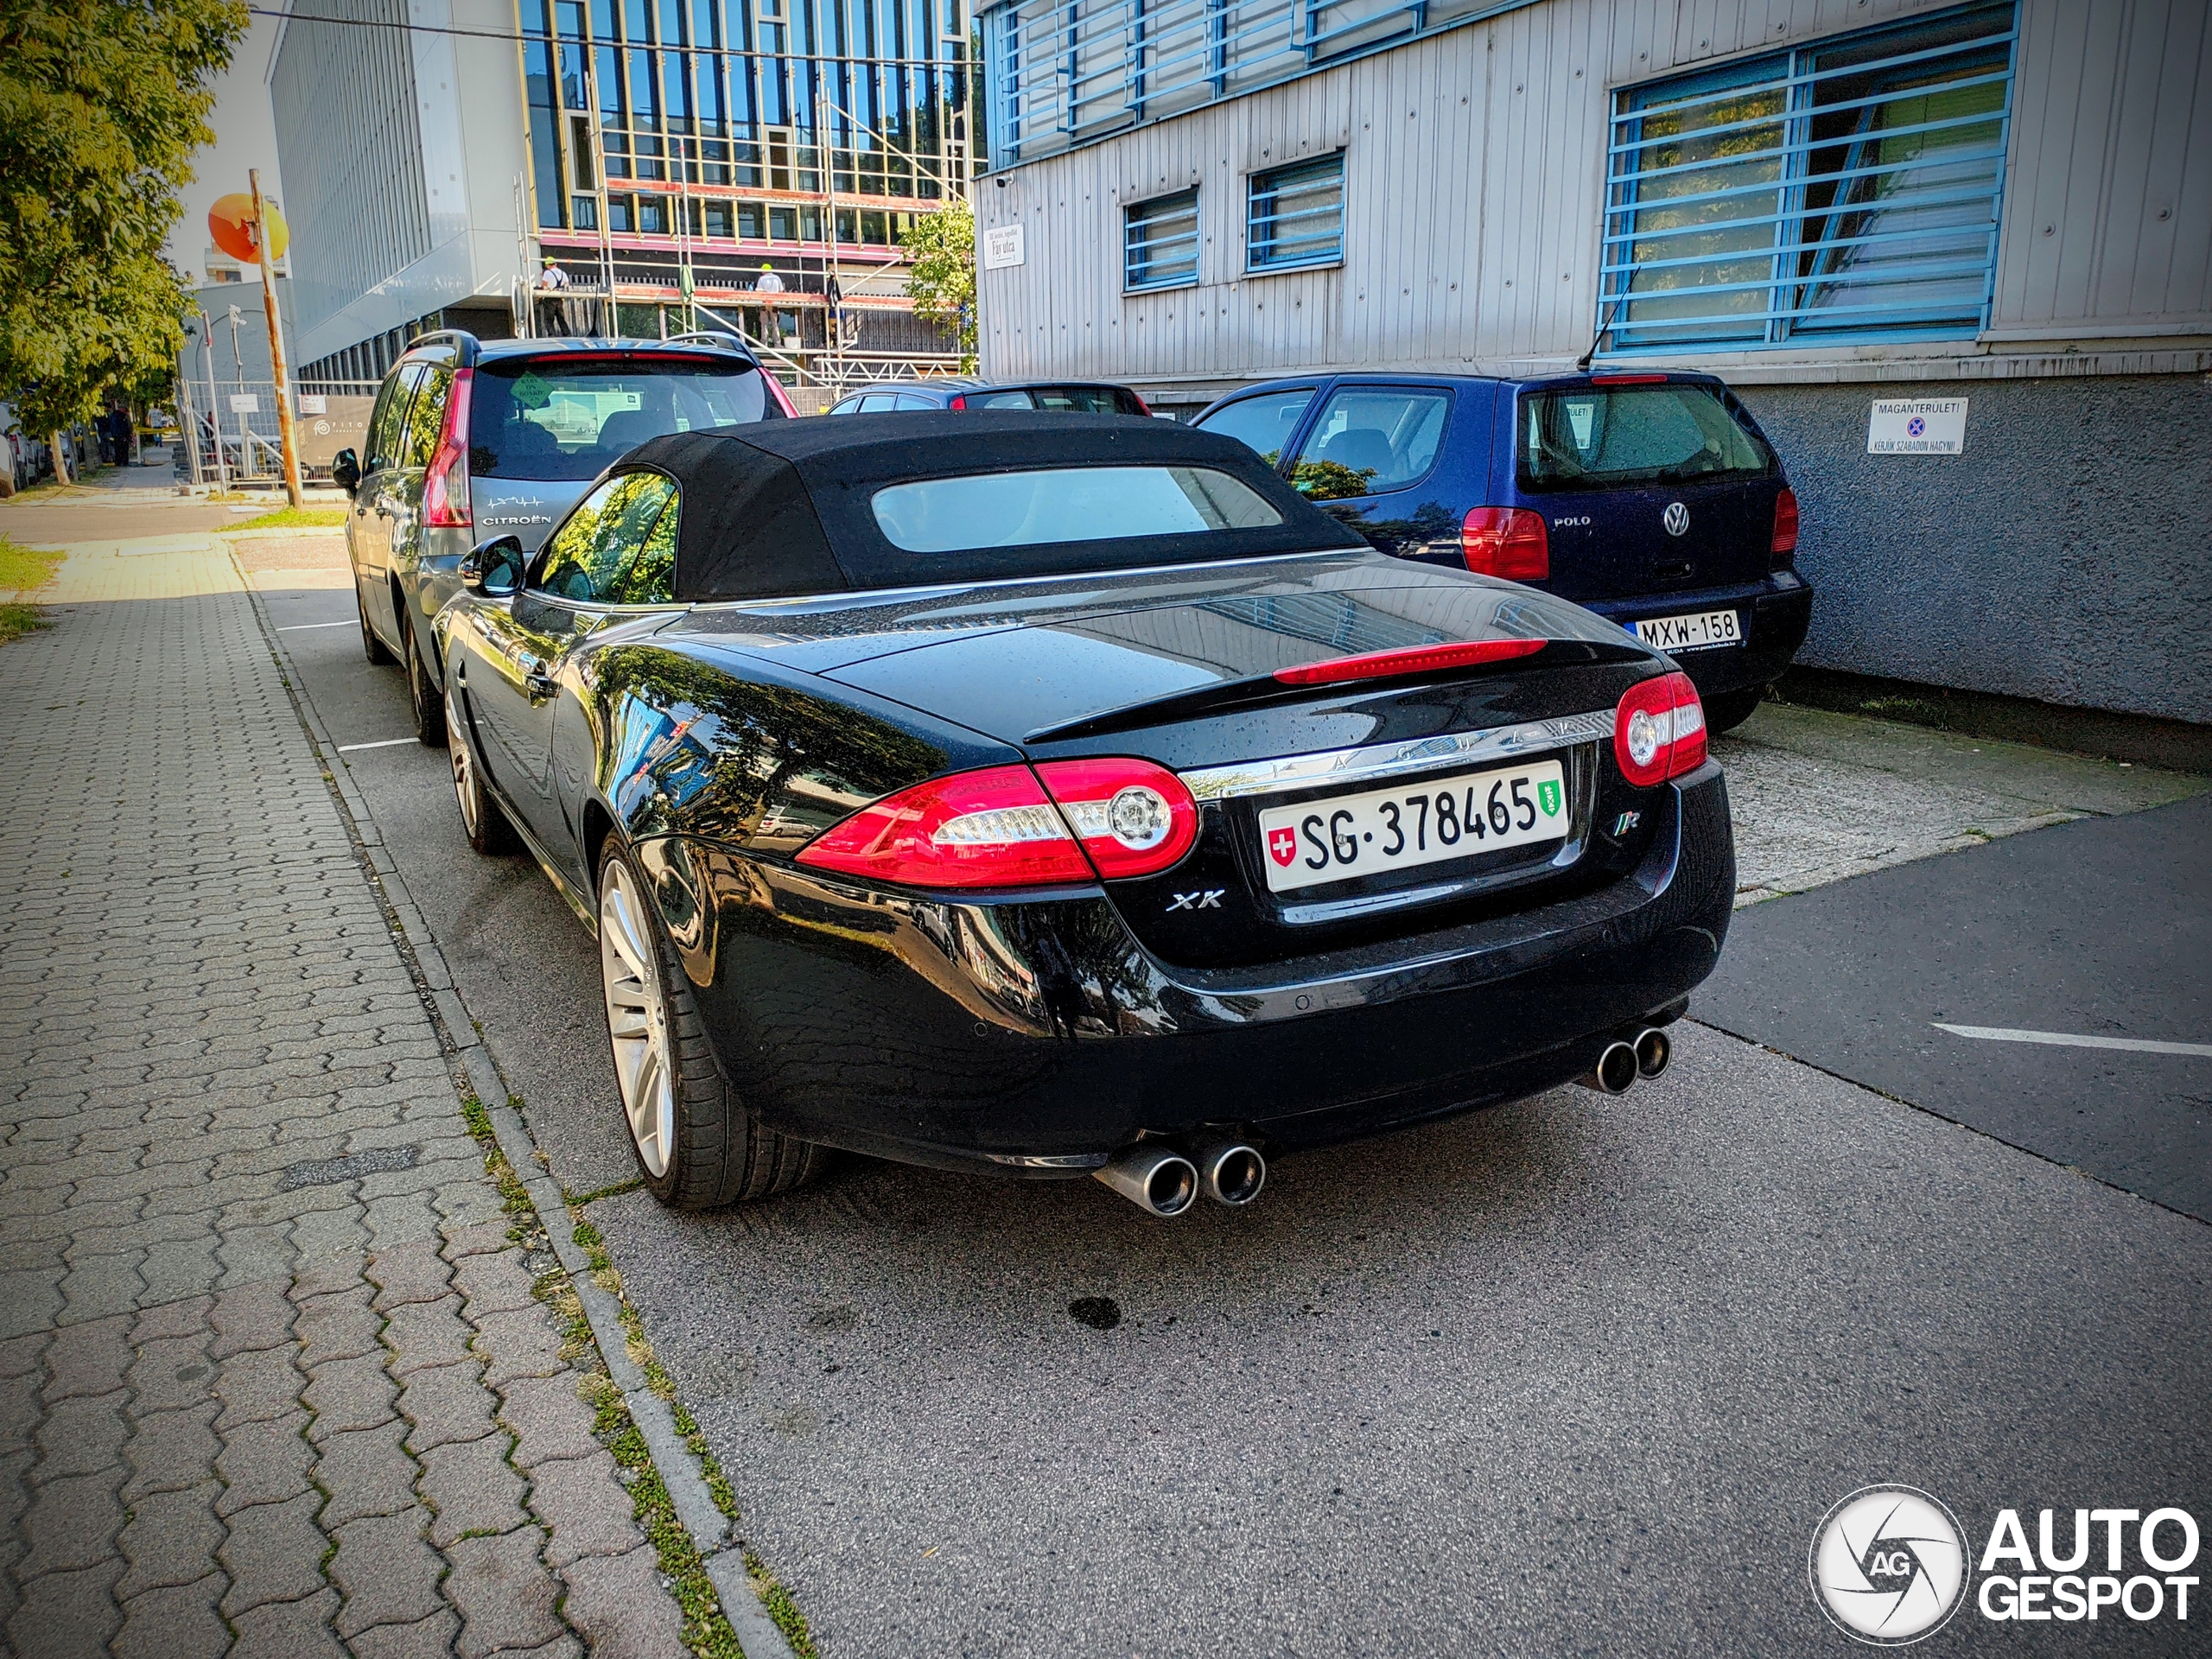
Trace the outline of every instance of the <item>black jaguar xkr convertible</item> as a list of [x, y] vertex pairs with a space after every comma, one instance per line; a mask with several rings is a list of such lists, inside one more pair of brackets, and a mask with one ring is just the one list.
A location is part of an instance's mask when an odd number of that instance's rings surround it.
[[797, 421], [653, 439], [613, 467], [529, 559], [511, 539], [484, 543], [436, 625], [448, 672], [455, 787], [469, 840], [492, 852], [518, 833], [599, 941], [612, 1053], [639, 1161], [663, 1200], [690, 1208], [762, 1196], [804, 1180], [829, 1147], [1031, 1176], [1093, 1173], [1159, 1214], [1256, 1194], [1269, 1157], [1584, 1080], [1615, 1093], [1667, 1064], [1666, 1027], [1716, 962], [1734, 888], [1730, 814], [1694, 689], [1665, 658], [1575, 605], [1497, 579], [1389, 559], [1307, 503], [1240, 443], [1162, 422], [971, 412]]

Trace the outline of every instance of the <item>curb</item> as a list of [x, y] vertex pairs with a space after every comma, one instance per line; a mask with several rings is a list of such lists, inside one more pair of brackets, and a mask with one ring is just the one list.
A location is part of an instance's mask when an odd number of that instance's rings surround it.
[[[671, 1405], [650, 1388], [643, 1371], [630, 1357], [620, 1301], [595, 1281], [586, 1251], [573, 1239], [575, 1227], [556, 1224], [570, 1211], [523, 1117], [512, 1106], [512, 1091], [459, 995], [442, 953], [385, 845], [367, 802], [355, 786], [264, 607], [262, 594], [232, 559], [267, 645], [281, 669], [290, 701], [359, 844], [360, 859], [392, 923], [403, 955], [411, 956], [426, 1007], [490, 1119], [498, 1145], [543, 1219], [555, 1254], [575, 1289], [609, 1376], [620, 1392], [747, 1659], [796, 1659], [793, 1651], [753, 1588], [742, 1548], [709, 1490], [702, 1471], [678, 1431]], [[207, 538], [223, 546], [222, 532], [210, 531]]]

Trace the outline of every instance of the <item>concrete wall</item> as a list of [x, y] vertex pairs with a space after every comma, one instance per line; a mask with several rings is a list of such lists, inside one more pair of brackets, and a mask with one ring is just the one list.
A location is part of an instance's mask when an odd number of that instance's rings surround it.
[[[1806, 515], [1799, 566], [1819, 589], [1811, 634], [1798, 660], [1818, 666], [2088, 707], [2212, 723], [2212, 652], [2205, 636], [2212, 595], [2212, 375], [2014, 379], [1961, 387], [1758, 385], [1742, 394], [1783, 455]], [[1871, 397], [1958, 397], [1970, 398], [1966, 452], [1956, 457], [1869, 455], [1865, 450]]]

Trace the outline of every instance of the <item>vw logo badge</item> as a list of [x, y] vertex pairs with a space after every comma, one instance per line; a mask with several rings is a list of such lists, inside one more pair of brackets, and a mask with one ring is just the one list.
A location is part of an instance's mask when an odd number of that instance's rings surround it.
[[1685, 505], [1678, 501], [1668, 505], [1662, 514], [1662, 524], [1670, 536], [1680, 537], [1686, 533], [1689, 525], [1689, 514]]

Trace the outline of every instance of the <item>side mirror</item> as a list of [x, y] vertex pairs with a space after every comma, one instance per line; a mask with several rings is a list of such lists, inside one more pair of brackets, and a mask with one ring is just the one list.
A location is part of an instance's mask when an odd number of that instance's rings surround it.
[[338, 451], [333, 460], [332, 469], [334, 482], [351, 494], [358, 489], [361, 476], [357, 452], [351, 447]]
[[518, 537], [504, 534], [480, 543], [459, 563], [458, 573], [466, 591], [479, 597], [499, 599], [512, 595], [521, 586], [527, 561]]

